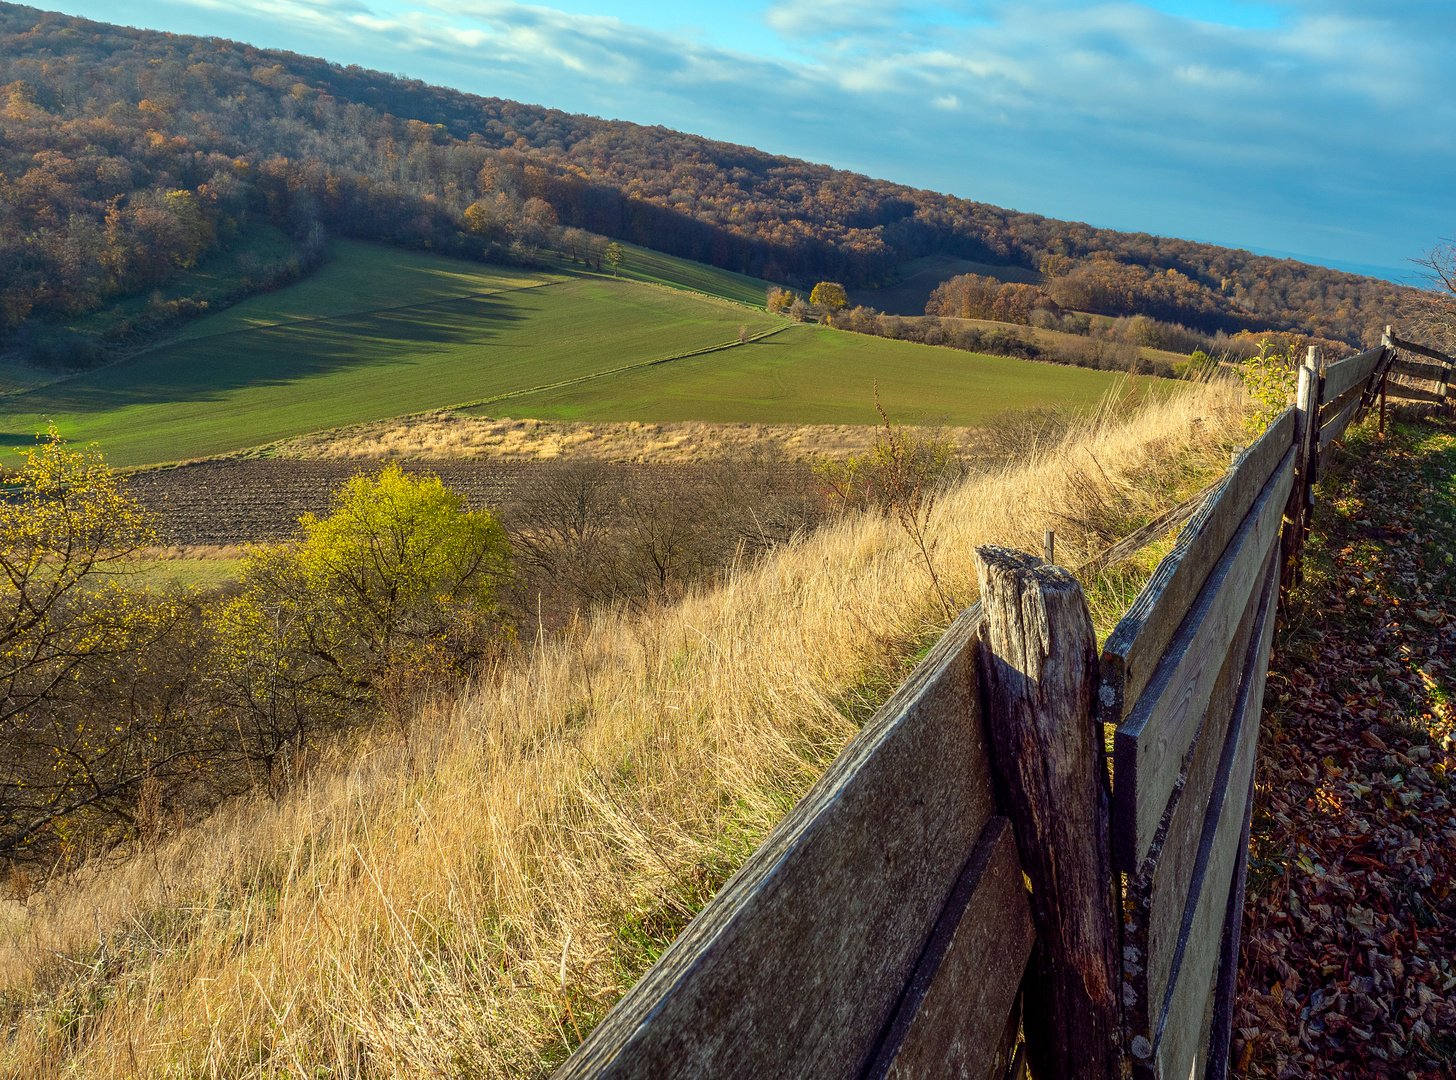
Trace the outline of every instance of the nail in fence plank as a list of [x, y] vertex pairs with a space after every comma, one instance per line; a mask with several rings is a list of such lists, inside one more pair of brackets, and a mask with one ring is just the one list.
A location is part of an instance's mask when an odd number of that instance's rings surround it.
[[[1206, 806], [1216, 787], [1228, 728], [1236, 710], [1250, 638], [1254, 631], [1263, 597], [1261, 588], [1252, 588], [1240, 613], [1237, 632], [1219, 659], [1221, 665], [1197, 739], [1183, 763], [1183, 768], [1147, 855], [1127, 880], [1125, 899], [1123, 989], [1124, 1019], [1129, 1041], [1141, 1036], [1150, 1047], [1155, 1037], [1181, 931], [1184, 903], [1195, 877]], [[1267, 557], [1277, 559], [1275, 549]]]
[[1154, 676], [1115, 736], [1114, 856], [1118, 869], [1134, 873], [1148, 853], [1169, 802], [1183, 773], [1184, 758], [1196, 737], [1230, 642], [1234, 638], [1250, 593], [1256, 589], [1265, 559], [1278, 537], [1285, 505], [1293, 486], [1295, 453], [1291, 446], [1211, 571], [1204, 587], [1157, 666]]
[[1000, 803], [1012, 820], [1023, 867], [1032, 884], [1031, 906], [1037, 939], [1024, 999], [1024, 1024], [1031, 1074], [1063, 1080], [1108, 1080], [1119, 1073], [1121, 1039], [1116, 878], [1111, 869], [1101, 729], [1093, 714], [1098, 670], [1095, 634], [1080, 585], [1068, 571], [1011, 549], [987, 546], [976, 548], [976, 566], [984, 610], [980, 656], [983, 700]]
[[1143, 690], [1166, 647], [1202, 587], [1206, 577], [1270, 477], [1292, 444], [1296, 425], [1295, 408], [1290, 408], [1275, 419], [1228, 473], [1223, 487], [1208, 499], [1181, 532], [1175, 548], [1162, 561], [1107, 640], [1102, 655], [1098, 713], [1104, 723], [1120, 724]]
[[1364, 353], [1327, 365], [1325, 389], [1321, 404], [1331, 401], [1343, 394], [1352, 387], [1366, 382], [1382, 356], [1383, 347], [1377, 347]]
[[1207, 809], [1199, 859], [1201, 866], [1184, 911], [1184, 926], [1174, 980], [1168, 994], [1160, 1036], [1154, 1047], [1154, 1069], [1145, 1074], [1177, 1079], [1198, 1074], [1199, 1058], [1206, 1056], [1229, 891], [1241, 855], [1239, 848], [1254, 768], [1268, 659], [1274, 626], [1274, 574], [1265, 577], [1259, 624], [1251, 641], [1235, 722], [1230, 725], [1220, 769], [1221, 782]]
[[1034, 942], [1029, 904], [1010, 820], [994, 816], [986, 825], [919, 962], [884, 1043], [867, 1076], [869, 1080], [913, 1080], [946, 1077], [1001, 1080], [1010, 1065], [1009, 1047], [1000, 1045]]
[[994, 811], [977, 680], [979, 604], [960, 616], [903, 685], [836, 759], [825, 774], [554, 1075], [560, 1080], [575, 1078], [741, 1077], [858, 1078], [867, 1067], [928, 938], [986, 822]]

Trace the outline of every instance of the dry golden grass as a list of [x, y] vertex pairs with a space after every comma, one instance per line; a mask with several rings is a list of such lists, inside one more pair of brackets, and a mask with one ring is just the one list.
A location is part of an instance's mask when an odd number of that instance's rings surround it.
[[244, 556], [244, 546], [235, 544], [221, 545], [190, 544], [192, 545], [171, 545], [143, 548], [132, 554], [131, 559], [152, 562], [218, 560], [236, 561]]
[[[262, 449], [270, 455], [298, 458], [470, 458], [509, 462], [545, 461], [581, 454], [613, 462], [692, 463], [761, 453], [801, 461], [864, 452], [874, 441], [878, 430], [873, 426], [722, 424], [691, 422], [659, 423], [595, 423], [483, 417], [445, 410], [303, 435]], [[967, 429], [949, 429], [944, 433], [955, 442], [965, 442]]]
[[[425, 709], [406, 729], [378, 728], [300, 771], [273, 797], [241, 801], [120, 864], [76, 872], [2, 912], [0, 1075], [33, 1077], [542, 1076], [570, 1050], [820, 773], [943, 625], [923, 566], [892, 522], [866, 516], [839, 521], [647, 619], [604, 611], [448, 703]], [[1194, 387], [1128, 416], [1109, 408], [1019, 466], [970, 480], [942, 499], [933, 522], [938, 570], [959, 604], [973, 598], [972, 548], [991, 541], [1039, 551], [1043, 528], [1056, 527], [1069, 564], [1101, 548], [1105, 530], [1136, 525], [1209, 481], [1241, 436], [1243, 398], [1230, 386]]]

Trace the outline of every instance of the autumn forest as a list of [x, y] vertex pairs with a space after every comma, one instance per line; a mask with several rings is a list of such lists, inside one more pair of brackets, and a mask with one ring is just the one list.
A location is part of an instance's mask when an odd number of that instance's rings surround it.
[[[1142, 315], [1206, 333], [1271, 329], [1362, 345], [1375, 342], [1399, 287], [1381, 280], [1184, 240], [1106, 230], [986, 205], [677, 132], [472, 95], [361, 69], [225, 41], [122, 28], [0, 3], [0, 330], [11, 349], [54, 327], [88, 316], [94, 340], [115, 342], [155, 325], [297, 278], [326, 256], [325, 238], [336, 235], [503, 263], [530, 266], [544, 247], [599, 260], [603, 238], [616, 238], [802, 290], [826, 278], [852, 288], [891, 283], [906, 260], [938, 253], [1037, 272], [1044, 284], [1010, 288], [1000, 305], [1029, 309], [1040, 295], [1067, 309], [1112, 316]], [[230, 292], [164, 297], [154, 290], [209, 259], [227, 262]], [[964, 282], [932, 297], [932, 314], [993, 316], [996, 297], [973, 300]], [[63, 362], [83, 362], [95, 346], [77, 338]], [[117, 306], [123, 298], [151, 295], [146, 305]]]

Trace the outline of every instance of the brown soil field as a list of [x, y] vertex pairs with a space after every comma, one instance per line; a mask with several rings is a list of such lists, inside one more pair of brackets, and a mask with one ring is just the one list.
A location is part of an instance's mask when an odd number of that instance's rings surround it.
[[[134, 473], [126, 478], [127, 487], [138, 501], [157, 516], [164, 548], [146, 553], [152, 558], [237, 558], [237, 545], [284, 540], [299, 534], [298, 521], [304, 513], [328, 514], [334, 491], [352, 476], [378, 468], [383, 462], [375, 458], [301, 460], [267, 459], [211, 461]], [[510, 463], [471, 461], [399, 462], [405, 471], [437, 474], [448, 487], [465, 497], [472, 509], [501, 507], [542, 468], [542, 463]], [[705, 468], [656, 464], [649, 466], [618, 465], [624, 469], [648, 472], [664, 485], [692, 482]]]

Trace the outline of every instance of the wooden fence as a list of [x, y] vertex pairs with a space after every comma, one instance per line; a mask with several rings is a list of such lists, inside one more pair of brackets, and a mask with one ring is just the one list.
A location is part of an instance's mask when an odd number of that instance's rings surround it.
[[[1313, 351], [1298, 375], [1298, 397], [1209, 491], [1099, 654], [1083, 596], [1073, 574], [1033, 556], [994, 547], [976, 551], [982, 601], [964, 613], [794, 809], [556, 1073], [557, 1080], [689, 1077], [914, 1078], [1088, 1077], [1222, 1077], [1226, 1076], [1257, 739], [1279, 589], [1297, 575], [1317, 477], [1332, 441], [1384, 396], [1391, 374], [1436, 379], [1444, 401], [1451, 360], [1388, 335], [1380, 348], [1325, 366]], [[1402, 349], [1441, 361], [1441, 368], [1401, 360]]]

